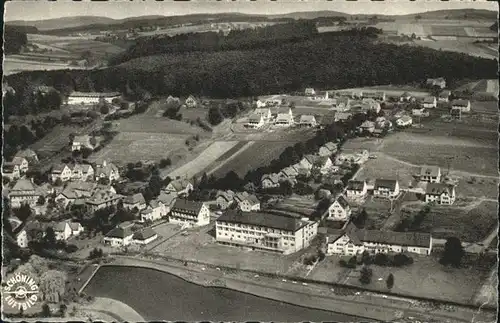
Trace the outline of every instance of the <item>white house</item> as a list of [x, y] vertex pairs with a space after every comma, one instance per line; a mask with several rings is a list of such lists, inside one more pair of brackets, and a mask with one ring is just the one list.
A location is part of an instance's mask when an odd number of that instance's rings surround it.
[[448, 102], [451, 95], [451, 92], [447, 90], [446, 90], [444, 91], [443, 91], [439, 94], [438, 101], [443, 102]]
[[117, 166], [110, 162], [108, 162], [104, 160], [101, 164], [96, 164], [95, 172], [95, 176], [96, 180], [97, 181], [102, 178], [106, 178], [107, 179], [111, 182], [118, 180], [120, 177], [119, 170]]
[[75, 164], [73, 165], [68, 165], [71, 171], [71, 180], [79, 180], [84, 181], [93, 180], [95, 175], [94, 170], [92, 166], [88, 164]]
[[255, 195], [251, 194], [249, 194], [246, 192], [242, 192], [240, 193], [236, 193], [234, 197], [234, 202], [237, 203], [239, 208], [244, 212], [256, 211], [260, 210], [260, 202]]
[[208, 225], [210, 221], [210, 212], [208, 208], [204, 203], [196, 201], [190, 201], [182, 199], [177, 199], [174, 204], [170, 211], [169, 222], [176, 223], [189, 226], [201, 226]]
[[28, 171], [29, 165], [28, 161], [26, 158], [22, 157], [17, 157], [17, 156], [13, 158], [11, 162], [13, 165], [17, 165], [19, 168], [19, 170], [20, 174], [24, 174]]
[[315, 127], [317, 126], [317, 122], [314, 116], [312, 115], [301, 115], [299, 122], [299, 126], [304, 127]]
[[228, 210], [216, 220], [216, 241], [220, 244], [231, 246], [248, 248], [254, 250], [277, 252], [284, 254], [291, 254], [309, 246], [312, 240], [317, 234], [318, 226], [318, 222], [310, 221], [306, 218], [301, 219], [273, 214], [266, 214], [259, 212], [240, 212], [233, 210]]
[[77, 91], [71, 93], [67, 99], [67, 104], [72, 105], [89, 105], [98, 104], [102, 100], [110, 104], [111, 104], [113, 99], [121, 97], [121, 94], [117, 92], [108, 93], [86, 92], [75, 92]]
[[341, 195], [330, 205], [330, 206], [328, 210], [329, 211], [327, 219], [330, 220], [340, 221], [344, 221], [348, 220], [351, 214], [351, 209], [349, 204], [345, 198]]
[[266, 174], [262, 176], [261, 183], [261, 187], [264, 189], [271, 188], [275, 188], [280, 186], [280, 179], [278, 174], [273, 173], [271, 174]]
[[442, 89], [444, 89], [446, 86], [446, 82], [444, 78], [442, 77], [438, 77], [440, 78], [430, 78], [426, 80], [427, 87], [428, 86], [437, 86]]
[[146, 245], [157, 239], [158, 237], [157, 233], [151, 228], [148, 227], [134, 233], [132, 239], [132, 243], [138, 245]]
[[408, 116], [402, 116], [402, 117], [396, 120], [396, 125], [400, 127], [404, 127], [411, 126], [412, 124], [412, 118]]
[[327, 143], [320, 147], [318, 154], [321, 156], [331, 156], [337, 152], [338, 148], [337, 144], [333, 142], [327, 142]]
[[440, 167], [436, 166], [423, 166], [421, 168], [418, 176], [420, 181], [434, 183], [440, 183], [441, 179], [441, 172]]
[[462, 112], [470, 112], [471, 108], [471, 105], [469, 100], [453, 100], [451, 104], [452, 105], [452, 109], [458, 109]]
[[54, 224], [53, 229], [55, 234], [56, 240], [60, 240], [65, 241], [72, 235], [72, 230], [68, 222], [64, 221], [65, 222], [61, 222]]
[[8, 178], [12, 181], [21, 177], [21, 172], [20, 174], [19, 166], [12, 163], [4, 162], [2, 166], [2, 176]]
[[328, 232], [326, 241], [327, 245], [327, 255], [346, 255], [350, 256], [362, 254], [365, 251], [371, 254], [395, 252], [393, 253], [403, 253], [408, 252], [423, 255], [429, 255], [432, 250], [432, 238], [429, 233], [409, 232], [401, 232], [377, 230], [363, 230], [356, 228], [354, 224], [349, 223], [344, 230], [337, 231], [337, 230]]
[[355, 199], [364, 198], [367, 194], [367, 186], [366, 181], [364, 181], [350, 180], [347, 185], [346, 192], [347, 198], [351, 199]]
[[265, 123], [269, 122], [271, 120], [272, 116], [271, 109], [269, 108], [263, 108], [265, 107], [265, 103], [264, 105], [255, 109], [254, 114], [259, 115], [263, 117]]
[[328, 156], [317, 156], [314, 161], [313, 166], [314, 169], [318, 169], [323, 176], [333, 170], [334, 166], [331, 160]]
[[299, 162], [300, 168], [306, 169], [308, 170], [312, 170], [314, 164], [318, 158], [319, 156], [314, 155], [310, 154], [306, 154], [308, 155], [304, 155], [303, 157]]
[[146, 209], [147, 205], [144, 197], [142, 193], [135, 193], [137, 194], [130, 195], [123, 199], [123, 207], [131, 210], [135, 208], [136, 208], [140, 211]]
[[376, 179], [373, 192], [374, 196], [379, 197], [394, 198], [398, 196], [400, 192], [399, 182], [397, 180], [377, 179]]
[[425, 203], [435, 203], [443, 205], [452, 205], [455, 201], [456, 198], [455, 187], [452, 185], [441, 183], [428, 183], [426, 188], [425, 199]]
[[169, 183], [165, 189], [166, 193], [176, 193], [178, 196], [187, 195], [193, 190], [193, 185], [188, 181], [184, 179], [177, 179], [179, 180], [174, 180]]
[[68, 165], [64, 164], [56, 164], [52, 169], [51, 174], [51, 178], [52, 182], [58, 181], [56, 180], [59, 179], [63, 182], [65, 182], [71, 180], [73, 173], [71, 169]]
[[294, 120], [292, 116], [289, 115], [291, 114], [285, 114], [281, 113], [277, 115], [274, 125], [280, 127], [289, 127], [293, 125], [294, 124]]
[[437, 102], [436, 97], [432, 96], [427, 96], [429, 97], [425, 97], [422, 102], [423, 107], [429, 109], [438, 107], [437, 106]]
[[21, 248], [27, 248], [28, 246], [28, 238], [27, 233], [25, 229], [23, 229], [16, 234], [15, 237], [17, 245]]
[[235, 193], [231, 190], [223, 191], [219, 190], [216, 194], [216, 203], [219, 208], [223, 210], [230, 206], [233, 202]]
[[418, 107], [420, 108], [413, 108], [412, 110], [412, 114], [413, 116], [417, 116], [424, 117], [429, 116], [429, 112], [426, 111], [426, 108], [422, 107]]
[[248, 119], [248, 120], [245, 126], [248, 128], [257, 129], [261, 128], [265, 123], [263, 116], [258, 114], [252, 114]]
[[151, 221], [153, 222], [161, 219], [167, 216], [168, 212], [167, 213], [167, 209], [164, 204], [160, 201], [152, 200], [147, 207], [140, 212], [141, 220], [141, 222], [147, 221]]
[[83, 148], [85, 148], [93, 150], [95, 149], [97, 145], [97, 141], [95, 138], [88, 135], [78, 135], [80, 136], [76, 136], [73, 138], [71, 150], [74, 151], [79, 151]]
[[118, 247], [130, 245], [132, 243], [134, 231], [133, 233], [132, 229], [132, 225], [128, 224], [123, 224], [116, 227], [108, 232], [103, 239], [104, 243], [113, 247]]
[[305, 91], [305, 95], [307, 96], [311, 95], [315, 95], [316, 94], [316, 90], [315, 92], [314, 88], [306, 88]]
[[19, 179], [15, 184], [9, 191], [8, 195], [10, 202], [12, 208], [18, 208], [22, 206], [20, 205], [26, 204], [31, 207], [35, 206], [39, 198], [44, 195], [40, 190], [34, 183], [29, 180]]
[[189, 108], [196, 108], [198, 104], [198, 100], [192, 95], [190, 95], [185, 101], [185, 105]]

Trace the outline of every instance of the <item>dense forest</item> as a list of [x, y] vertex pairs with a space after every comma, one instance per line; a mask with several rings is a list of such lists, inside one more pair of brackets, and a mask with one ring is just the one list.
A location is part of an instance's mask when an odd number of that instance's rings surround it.
[[27, 45], [27, 33], [36, 33], [37, 31], [35, 27], [31, 27], [15, 26], [5, 25], [4, 32], [4, 54], [16, 54], [20, 52], [23, 46]]
[[215, 98], [233, 98], [298, 91], [307, 86], [323, 89], [333, 89], [384, 84], [404, 84], [421, 81], [431, 77], [444, 77], [448, 80], [496, 78], [497, 61], [453, 52], [439, 51], [420, 47], [379, 43], [372, 41], [378, 30], [369, 28], [339, 32], [316, 34], [309, 38], [285, 41], [284, 32], [275, 32], [283, 40], [268, 48], [239, 49], [212, 51], [195, 50], [186, 52], [189, 41], [181, 42], [178, 51], [167, 41], [165, 46], [174, 52], [165, 54], [137, 58], [116, 66], [93, 71], [71, 70], [25, 72], [8, 76], [7, 81], [16, 91], [33, 82], [53, 86], [64, 94], [72, 90], [83, 91], [124, 91], [147, 92], [153, 96], [164, 95], [186, 96], [190, 94]]

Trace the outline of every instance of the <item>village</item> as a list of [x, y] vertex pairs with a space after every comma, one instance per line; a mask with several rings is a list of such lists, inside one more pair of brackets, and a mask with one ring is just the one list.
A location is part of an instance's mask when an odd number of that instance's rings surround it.
[[[321, 277], [326, 269], [329, 280], [342, 268], [356, 268], [356, 263], [365, 259], [397, 267], [425, 261], [421, 257], [430, 257], [435, 249], [441, 250], [450, 237], [460, 242], [465, 251], [476, 254], [492, 252], [495, 228], [486, 225], [488, 231], [473, 236], [475, 240], [462, 240], [462, 236], [448, 236], [431, 227], [420, 228], [419, 224], [431, 209], [449, 213], [458, 202], [458, 209], [477, 202], [462, 198], [464, 182], [451, 175], [449, 162], [431, 164], [424, 161], [410, 169], [394, 167], [385, 153], [378, 151], [388, 136], [395, 136], [423, 128], [426, 121], [438, 119], [446, 123], [464, 123], [475, 109], [470, 99], [461, 99], [448, 90], [444, 78], [425, 80], [426, 90], [414, 95], [408, 91], [358, 90], [320, 91], [307, 87], [304, 92], [255, 98], [251, 107], [233, 119], [225, 138], [284, 138], [296, 132], [308, 140], [286, 149], [280, 157], [280, 169], [264, 174], [231, 180], [227, 171], [225, 177], [213, 178], [198, 170], [201, 177], [184, 175], [174, 169], [165, 176], [162, 169], [170, 162], [163, 158], [159, 163], [143, 161], [125, 164], [119, 160], [86, 158], [96, 152], [103, 139], [90, 133], [72, 135], [66, 149], [75, 157], [49, 165], [39, 159], [36, 151], [28, 148], [18, 151], [12, 159], [3, 161], [2, 173], [4, 186], [3, 195], [12, 210], [9, 220], [13, 234], [12, 238], [19, 248], [41, 250], [70, 259], [91, 259], [105, 255], [141, 255], [147, 258], [154, 254], [216, 265], [237, 265], [242, 260], [233, 254], [239, 249], [254, 253], [252, 270], [270, 270], [270, 260], [280, 256], [305, 269], [296, 272], [298, 276], [311, 274]], [[124, 110], [130, 115], [137, 104], [124, 102], [120, 93], [91, 93], [73, 92], [64, 103], [82, 108], [99, 105], [109, 107], [109, 116]], [[184, 102], [184, 108], [200, 109], [199, 98], [190, 95]], [[136, 174], [149, 179], [149, 184], [130, 190], [123, 187], [133, 187]], [[343, 283], [369, 285], [371, 280], [358, 273], [360, 283], [341, 277]], [[31, 176], [33, 169], [45, 169], [42, 179]], [[493, 199], [483, 198], [476, 203], [490, 203]], [[228, 161], [222, 161], [218, 167], [223, 170]], [[236, 159], [239, 151], [232, 151]], [[377, 172], [377, 167], [387, 168]]]

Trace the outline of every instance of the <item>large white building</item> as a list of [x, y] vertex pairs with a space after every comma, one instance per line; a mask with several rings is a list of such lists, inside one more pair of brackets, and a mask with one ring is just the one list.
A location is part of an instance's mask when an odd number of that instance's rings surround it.
[[216, 239], [218, 243], [233, 246], [250, 248], [253, 250], [259, 250], [276, 252], [286, 254], [294, 253], [310, 245], [311, 240], [317, 235], [318, 223], [314, 221], [310, 221], [306, 218], [302, 219], [272, 214], [266, 214], [258, 212], [241, 212], [230, 210], [217, 219], [216, 224]]
[[425, 203], [435, 203], [443, 205], [452, 205], [455, 201], [456, 198], [455, 187], [452, 185], [441, 183], [428, 183], [426, 188], [425, 199]]
[[366, 251], [371, 254], [392, 252], [399, 253], [409, 252], [424, 255], [429, 255], [432, 250], [432, 239], [431, 234], [427, 233], [411, 232], [400, 232], [376, 230], [370, 230], [358, 229], [354, 224], [349, 223], [344, 230], [332, 230], [327, 233], [327, 254], [330, 255], [336, 254], [341, 255], [358, 255]]
[[12, 189], [10, 189], [8, 194], [12, 209], [13, 208], [18, 208], [22, 206], [20, 205], [26, 204], [31, 207], [35, 206], [39, 198], [44, 195], [39, 188], [33, 183], [30, 180], [20, 179], [15, 184]]
[[121, 94], [117, 92], [106, 93], [92, 92], [78, 92], [74, 91], [69, 95], [67, 100], [67, 104], [74, 105], [78, 105], [80, 104], [85, 105], [89, 105], [98, 104], [102, 100], [108, 103], [112, 103], [112, 100], [116, 98], [120, 98]]
[[208, 225], [210, 221], [210, 212], [208, 208], [204, 203], [196, 201], [190, 201], [183, 199], [177, 199], [174, 204], [170, 211], [169, 222], [189, 226], [191, 227], [196, 226], [201, 226]]

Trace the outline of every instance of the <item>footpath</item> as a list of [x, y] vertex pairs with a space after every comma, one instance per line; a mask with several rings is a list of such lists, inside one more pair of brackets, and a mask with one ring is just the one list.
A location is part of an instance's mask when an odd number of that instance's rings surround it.
[[495, 313], [454, 306], [436, 306], [428, 303], [400, 297], [386, 296], [373, 293], [357, 293], [353, 295], [339, 295], [337, 291], [324, 285], [292, 283], [243, 271], [225, 271], [191, 263], [185, 266], [177, 262], [127, 256], [115, 256], [114, 260], [109, 265], [131, 266], [155, 269], [175, 275], [186, 280], [203, 286], [222, 287], [254, 295], [301, 306], [341, 313], [358, 317], [386, 321], [407, 319], [431, 322], [490, 322], [495, 321]]

